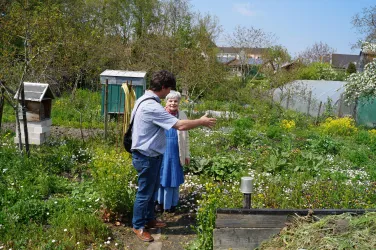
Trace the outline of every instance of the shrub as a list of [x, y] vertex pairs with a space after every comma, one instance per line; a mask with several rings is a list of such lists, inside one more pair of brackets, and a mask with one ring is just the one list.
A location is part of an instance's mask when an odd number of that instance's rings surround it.
[[311, 139], [309, 148], [318, 153], [325, 154], [334, 154], [332, 155], [338, 154], [342, 145], [342, 144], [336, 141], [330, 137], [328, 136], [323, 136], [316, 139]]
[[271, 125], [273, 126], [268, 126], [266, 133], [267, 137], [274, 139], [276, 139], [280, 140], [282, 138], [283, 130], [281, 127], [282, 126]]
[[[373, 136], [373, 134], [372, 130], [368, 131], [364, 130], [360, 130], [353, 136], [355, 137], [354, 140], [359, 144], [366, 144], [366, 145], [371, 143], [373, 137], [376, 139], [376, 134], [375, 132], [375, 136]], [[375, 131], [376, 132], [376, 129]]]
[[232, 143], [235, 147], [243, 145], [247, 145], [251, 144], [254, 140], [254, 137], [250, 132], [254, 124], [253, 120], [249, 118], [241, 118], [237, 120], [236, 120], [234, 124], [234, 129], [231, 133], [231, 137]]
[[92, 174], [94, 178], [95, 186], [104, 202], [105, 208], [116, 216], [120, 216], [131, 213], [133, 209], [134, 200], [136, 192], [136, 172], [131, 163], [131, 159], [128, 153], [124, 152], [119, 153], [114, 150], [108, 152], [98, 148], [95, 153], [96, 156], [93, 161], [93, 165]]
[[346, 70], [346, 73], [349, 74], [355, 73], [357, 72], [356, 65], [352, 62], [350, 62]]
[[358, 167], [362, 167], [364, 165], [368, 162], [369, 162], [369, 150], [363, 147], [355, 149], [349, 149], [344, 152], [344, 158], [348, 159], [351, 162], [356, 166]]
[[330, 135], [334, 135], [347, 136], [352, 135], [357, 132], [357, 129], [355, 125], [355, 121], [351, 118], [347, 117], [342, 117], [344, 118], [336, 118], [338, 119], [328, 118], [325, 121], [325, 122], [320, 125], [320, 130], [325, 134]]

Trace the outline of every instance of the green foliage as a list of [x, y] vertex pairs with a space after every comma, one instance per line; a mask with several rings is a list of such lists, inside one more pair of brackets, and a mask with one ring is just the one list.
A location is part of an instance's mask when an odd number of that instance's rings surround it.
[[191, 158], [191, 164], [186, 169], [195, 173], [196, 174], [202, 174], [213, 177], [216, 180], [222, 181], [229, 180], [233, 180], [238, 178], [240, 173], [243, 171], [246, 166], [246, 164], [242, 158], [236, 157], [232, 155], [215, 155], [209, 158]]
[[346, 70], [347, 75], [348, 74], [352, 74], [357, 72], [356, 65], [352, 62], [350, 62]]
[[303, 152], [302, 150], [300, 159], [298, 161], [297, 165], [295, 166], [294, 171], [304, 171], [316, 174], [320, 171], [322, 167], [325, 162], [324, 158], [320, 155], [318, 155], [312, 152]]
[[196, 219], [198, 226], [195, 228], [197, 232], [198, 238], [196, 241], [192, 242], [188, 249], [196, 249], [209, 250], [213, 249], [213, 230], [215, 226], [216, 210], [219, 207], [221, 198], [221, 191], [219, 187], [213, 184], [207, 184], [205, 188], [207, 193], [202, 196], [202, 199], [199, 204], [200, 208], [198, 210]]
[[332, 137], [328, 136], [320, 136], [319, 138], [310, 140], [309, 143], [309, 148], [315, 152], [319, 153], [324, 155], [329, 154], [335, 155], [339, 153], [342, 145], [341, 143], [333, 139]]
[[231, 140], [232, 142], [231, 144], [236, 147], [241, 146], [246, 146], [253, 143], [258, 143], [256, 142], [260, 139], [255, 135], [253, 134], [251, 129], [254, 125], [254, 121], [250, 118], [246, 117], [245, 118], [241, 118], [235, 121], [234, 124], [234, 128], [230, 135]]
[[270, 138], [278, 140], [281, 140], [282, 138], [283, 132], [283, 128], [281, 126], [277, 125], [272, 125], [267, 127], [266, 135]]
[[305, 67], [301, 68], [298, 73], [298, 79], [305, 80], [334, 80], [341, 81], [345, 79], [346, 75], [342, 72], [336, 71], [332, 69], [330, 64], [328, 63], [315, 62]]
[[[106, 226], [98, 219], [100, 206], [99, 199], [89, 179], [84, 182], [75, 181], [77, 177], [81, 180], [89, 175], [85, 173], [91, 160], [90, 154], [81, 142], [73, 140], [63, 141], [52, 141], [48, 144], [32, 148], [31, 158], [25, 158], [18, 153], [12, 141], [12, 134], [7, 133], [0, 136], [0, 160], [1, 164], [0, 173], [0, 189], [1, 193], [0, 208], [0, 242], [4, 243], [8, 248], [12, 247], [16, 249], [30, 248], [37, 249], [64, 249], [69, 248], [86, 249], [88, 244], [97, 242], [100, 238], [103, 243], [103, 240], [108, 233]], [[63, 232], [67, 227], [68, 233]], [[81, 241], [81, 245], [76, 244]]]
[[129, 215], [133, 210], [133, 205], [136, 192], [136, 185], [137, 175], [131, 163], [131, 159], [129, 154], [125, 152], [120, 153], [113, 150], [106, 150], [98, 148], [95, 153], [98, 157], [94, 157], [93, 164], [92, 174], [94, 178], [95, 186], [103, 200], [106, 210], [118, 218], [124, 215]]
[[264, 171], [272, 173], [279, 172], [283, 170], [288, 166], [292, 164], [290, 163], [289, 162], [289, 158], [290, 154], [288, 152], [282, 151], [278, 149], [272, 149], [269, 154], [269, 156], [267, 160], [264, 164], [263, 167]]
[[354, 140], [359, 144], [363, 144], [371, 146], [373, 145], [373, 135], [371, 134], [366, 130], [359, 130], [358, 133], [354, 134]]
[[349, 148], [345, 150], [344, 149], [343, 155], [345, 159], [347, 159], [357, 167], [362, 167], [366, 165], [370, 160], [371, 153], [368, 147], [358, 147], [356, 148]]
[[[78, 128], [82, 126], [84, 128], [103, 127], [103, 119], [100, 113], [101, 109], [101, 99], [100, 92], [93, 92], [89, 90], [79, 89], [75, 92], [74, 96], [66, 94], [59, 98], [55, 99], [52, 105], [52, 114], [51, 114], [54, 125], [74, 127]], [[72, 112], [67, 112], [68, 109]]]
[[328, 97], [327, 100], [324, 105], [324, 111], [321, 117], [319, 118], [324, 119], [326, 119], [330, 117], [334, 117], [335, 112], [335, 108], [333, 104], [333, 100], [332, 99]]
[[58, 243], [59, 247], [66, 248], [76, 249], [76, 247], [83, 249], [87, 246], [94, 243], [99, 239], [106, 239], [109, 235], [109, 231], [106, 225], [97, 217], [93, 216], [85, 211], [76, 210], [74, 207], [68, 205], [67, 208], [62, 210], [49, 220], [52, 228], [49, 233], [50, 235], [49, 237], [53, 239]]

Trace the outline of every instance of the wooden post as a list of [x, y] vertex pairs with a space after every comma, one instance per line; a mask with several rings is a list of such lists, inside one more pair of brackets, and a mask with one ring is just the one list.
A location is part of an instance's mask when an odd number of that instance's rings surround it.
[[29, 145], [28, 137], [27, 120], [26, 114], [25, 97], [24, 87], [24, 83], [22, 83], [20, 91], [21, 91], [21, 99], [22, 113], [22, 117], [24, 126], [24, 130], [25, 146], [26, 153], [29, 158], [30, 154]]
[[6, 91], [2, 88], [1, 87], [0, 98], [0, 130], [1, 132], [2, 122], [3, 109], [4, 105], [4, 91]]
[[343, 99], [343, 92], [340, 96], [339, 103], [338, 101], [339, 105], [338, 112], [338, 117], [343, 117], [343, 109], [342, 105]]
[[106, 79], [105, 90], [104, 107], [104, 138], [107, 139], [107, 123], [108, 107], [108, 79]]
[[247, 194], [244, 194], [243, 199], [243, 209], [250, 209], [251, 207], [251, 193]]
[[353, 111], [353, 115], [352, 113], [354, 121], [357, 123], [357, 111], [358, 101], [358, 97], [357, 99], [356, 97], [354, 106]]
[[307, 108], [307, 115], [309, 115], [310, 107], [311, 103], [312, 91], [310, 91], [309, 94], [309, 96]]
[[320, 115], [322, 105], [322, 101], [320, 101], [319, 107], [316, 119], [315, 124], [317, 125], [318, 124], [318, 120]]
[[286, 108], [287, 110], [289, 108], [290, 96], [290, 89], [288, 89], [288, 93], [287, 97]]
[[[120, 148], [119, 144], [122, 138], [122, 132], [120, 132], [120, 139], [118, 136], [118, 130], [122, 131], [122, 125], [119, 130], [119, 123], [121, 126], [120, 119], [121, 108], [122, 94], [122, 88], [120, 84], [119, 91], [118, 105], [117, 112], [117, 117], [116, 134], [117, 134], [116, 139], [116, 148], [120, 150]], [[124, 110], [123, 113], [124, 115]], [[124, 108], [124, 105], [123, 106]]]

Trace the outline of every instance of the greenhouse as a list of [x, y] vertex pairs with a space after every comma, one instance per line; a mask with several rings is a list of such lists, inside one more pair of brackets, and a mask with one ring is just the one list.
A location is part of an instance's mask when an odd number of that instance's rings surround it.
[[363, 125], [372, 128], [376, 126], [376, 116], [375, 112], [376, 108], [376, 101], [359, 101], [355, 109], [355, 103], [349, 104], [345, 103], [344, 93], [346, 82], [342, 81], [310, 80], [296, 80], [281, 87], [274, 90], [273, 95], [273, 100], [285, 108], [308, 114], [314, 117], [318, 117], [328, 112], [339, 117], [349, 116], [353, 117], [356, 116], [356, 121], [358, 125]]

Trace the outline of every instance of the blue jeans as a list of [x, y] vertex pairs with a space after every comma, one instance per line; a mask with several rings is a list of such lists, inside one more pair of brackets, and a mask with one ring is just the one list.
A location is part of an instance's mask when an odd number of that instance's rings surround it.
[[134, 205], [133, 211], [133, 215], [132, 224], [135, 229], [139, 229], [143, 228], [149, 221], [155, 219], [154, 210], [154, 206], [155, 202], [154, 198], [155, 194], [158, 190], [160, 183], [160, 171], [162, 160], [162, 155], [155, 157], [149, 157], [142, 154], [136, 151], [132, 152], [132, 163], [138, 173], [138, 188]]

